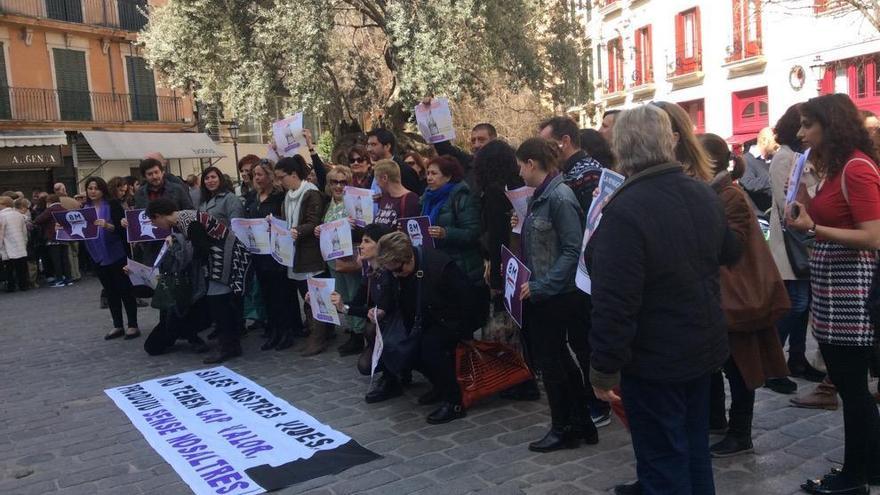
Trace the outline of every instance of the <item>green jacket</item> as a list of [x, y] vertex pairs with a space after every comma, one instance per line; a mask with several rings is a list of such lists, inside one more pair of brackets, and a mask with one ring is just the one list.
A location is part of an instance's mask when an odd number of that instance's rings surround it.
[[474, 285], [478, 284], [483, 279], [483, 258], [480, 252], [480, 240], [481, 230], [479, 202], [471, 194], [468, 186], [463, 180], [453, 188], [446, 203], [440, 209], [435, 224], [446, 229], [446, 235], [444, 239], [434, 239], [435, 246], [453, 259]]

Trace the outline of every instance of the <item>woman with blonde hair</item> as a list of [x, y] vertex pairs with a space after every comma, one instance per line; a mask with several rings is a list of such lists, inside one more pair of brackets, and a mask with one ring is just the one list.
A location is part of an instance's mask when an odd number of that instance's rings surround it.
[[660, 108], [666, 113], [672, 124], [673, 134], [676, 138], [675, 151], [675, 159], [683, 165], [686, 174], [690, 176], [706, 182], [712, 181], [715, 176], [710, 158], [698, 141], [694, 131], [694, 124], [685, 110], [676, 103], [660, 101], [650, 103]]

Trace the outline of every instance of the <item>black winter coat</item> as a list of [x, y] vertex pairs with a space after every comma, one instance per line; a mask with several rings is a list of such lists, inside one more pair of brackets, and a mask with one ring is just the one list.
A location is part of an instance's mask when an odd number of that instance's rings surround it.
[[591, 377], [595, 386], [606, 389], [616, 385], [620, 373], [658, 382], [682, 382], [698, 378], [718, 369], [728, 357], [728, 337], [720, 302], [719, 267], [735, 263], [742, 248], [727, 226], [722, 203], [709, 185], [686, 176], [678, 163], [653, 166], [629, 178], [605, 207], [602, 220], [587, 248], [586, 261], [592, 280]]

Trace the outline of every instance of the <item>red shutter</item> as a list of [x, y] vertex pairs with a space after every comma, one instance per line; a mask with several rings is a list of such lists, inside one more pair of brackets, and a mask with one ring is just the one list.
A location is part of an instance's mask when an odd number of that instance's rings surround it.
[[835, 77], [835, 73], [836, 71], [832, 68], [826, 68], [825, 74], [820, 83], [820, 94], [825, 95], [834, 93]]
[[742, 57], [743, 35], [744, 28], [743, 17], [743, 1], [749, 2], [746, 0], [733, 0], [733, 52], [729, 59], [730, 60], [738, 60]]
[[694, 70], [699, 70], [702, 68], [701, 35], [701, 27], [700, 8], [695, 6], [694, 11], [694, 31], [695, 29], [694, 38]]
[[685, 42], [684, 27], [685, 23], [683, 14], [679, 13], [676, 17], [675, 21], [676, 23], [675, 29], [676, 33], [675, 37], [676, 41], [676, 49], [675, 74], [681, 74], [685, 72], [683, 68], [684, 66]]
[[607, 82], [608, 88], [608, 92], [612, 93], [616, 91], [616, 76], [615, 51], [614, 47], [616, 40], [609, 41], [607, 46], [608, 64], [608, 78]]
[[[742, 0], [747, 3], [745, 11], [748, 16], [754, 16], [755, 33], [749, 31], [751, 25], [750, 18], [746, 18], [745, 27], [746, 31], [745, 42], [745, 50], [748, 57], [759, 55], [762, 51], [762, 34], [761, 15], [762, 5], [760, 1], [746, 0]], [[754, 9], [751, 8], [753, 5]]]
[[624, 60], [622, 36], [617, 38], [616, 49], [616, 57], [617, 67], [616, 71], [617, 77], [617, 81], [616, 86], [618, 90], [623, 90], [625, 87]]
[[644, 76], [642, 68], [643, 66], [643, 51], [646, 47], [642, 47], [642, 38], [643, 28], [636, 30], [635, 41], [635, 60], [636, 64], [635, 75], [635, 85], [638, 86], [644, 83]]
[[646, 28], [647, 32], [647, 47], [645, 48], [646, 62], [645, 66], [648, 72], [645, 78], [647, 82], [654, 82], [653, 67], [653, 61], [652, 38], [652, 26], [648, 25]]
[[814, 13], [818, 14], [822, 13], [826, 11], [828, 7], [828, 0], [814, 0], [814, 8], [813, 6]]

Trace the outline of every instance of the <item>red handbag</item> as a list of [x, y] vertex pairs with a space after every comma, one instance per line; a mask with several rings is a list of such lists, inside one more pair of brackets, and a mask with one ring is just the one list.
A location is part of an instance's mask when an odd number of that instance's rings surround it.
[[475, 341], [460, 342], [456, 350], [456, 373], [462, 396], [462, 404], [466, 408], [480, 399], [496, 394], [504, 390], [533, 378], [532, 374], [521, 354], [508, 345], [494, 342]]

